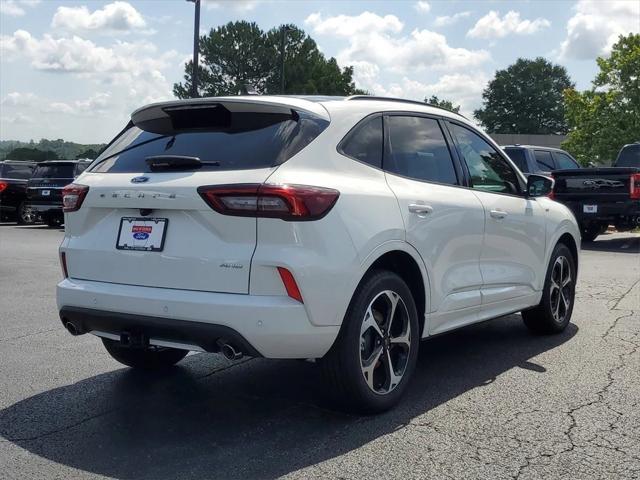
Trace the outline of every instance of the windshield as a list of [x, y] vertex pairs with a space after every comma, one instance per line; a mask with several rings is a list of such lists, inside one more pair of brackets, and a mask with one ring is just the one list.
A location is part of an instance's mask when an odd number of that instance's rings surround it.
[[146, 162], [147, 157], [159, 155], [171, 155], [197, 157], [203, 164], [201, 170], [232, 170], [265, 168], [281, 164], [300, 151], [318, 136], [328, 125], [327, 121], [302, 113], [276, 120], [264, 121], [264, 114], [249, 112], [240, 114], [234, 113], [229, 123], [220, 129], [208, 128], [197, 131], [190, 130], [167, 135], [148, 132], [132, 125], [125, 129], [96, 160], [88, 170], [92, 172], [126, 173], [149, 172], [149, 167]]
[[615, 164], [616, 167], [640, 167], [640, 144], [634, 144], [623, 147], [619, 154]]
[[39, 165], [37, 166], [33, 175], [34, 178], [67, 178], [71, 179], [74, 178], [74, 164], [71, 163], [67, 164], [59, 164]]

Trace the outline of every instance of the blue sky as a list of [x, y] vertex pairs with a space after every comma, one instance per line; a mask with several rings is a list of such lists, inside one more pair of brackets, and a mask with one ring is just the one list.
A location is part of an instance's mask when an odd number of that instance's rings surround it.
[[[497, 69], [503, 69], [519, 57], [532, 58], [542, 56], [565, 66], [579, 89], [588, 88], [597, 70], [594, 58], [607, 54], [617, 35], [640, 31], [640, 0], [438, 1], [348, 1], [202, 0], [201, 32], [233, 20], [255, 21], [264, 29], [291, 22], [307, 30], [327, 56], [335, 56], [341, 65], [354, 65], [356, 84], [376, 94], [422, 99], [433, 94], [458, 102], [467, 115], [480, 105], [482, 91]], [[149, 102], [172, 98], [171, 85], [182, 79], [184, 62], [192, 53], [193, 5], [183, 0], [75, 1], [53, 0], [0, 0], [0, 139], [62, 138], [80, 142], [106, 142], [124, 126], [132, 110]]]

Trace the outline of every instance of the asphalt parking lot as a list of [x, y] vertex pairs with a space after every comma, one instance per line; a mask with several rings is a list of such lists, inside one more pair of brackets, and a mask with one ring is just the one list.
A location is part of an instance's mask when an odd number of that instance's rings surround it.
[[61, 276], [56, 253], [62, 230], [1, 224], [0, 229], [0, 478], [116, 478], [120, 479], [203, 478], [231, 479], [274, 478], [407, 478], [640, 479], [640, 234], [607, 234], [583, 251], [576, 305], [571, 326], [560, 336], [538, 337], [530, 335], [516, 314], [433, 339], [422, 344], [417, 375], [403, 403], [393, 411], [376, 417], [357, 417], [331, 411], [325, 402], [318, 374], [313, 363], [255, 359], [230, 362], [216, 355], [192, 354], [166, 375], [142, 375], [119, 365], [106, 354], [99, 340], [91, 336], [71, 337], [61, 326], [55, 306], [55, 285]]

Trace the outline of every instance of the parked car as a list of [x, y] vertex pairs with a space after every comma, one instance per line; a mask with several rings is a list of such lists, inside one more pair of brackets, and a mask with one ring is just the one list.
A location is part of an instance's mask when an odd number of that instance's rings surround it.
[[581, 167], [578, 163], [570, 154], [563, 150], [557, 148], [516, 144], [512, 145], [503, 146], [503, 149], [525, 176], [531, 173], [546, 175], [558, 169], [577, 169]]
[[583, 240], [590, 242], [594, 240], [607, 229], [608, 225], [613, 224], [618, 231], [628, 231], [640, 226], [640, 142], [623, 146], [617, 157], [613, 167], [564, 170], [552, 172], [556, 181], [554, 192], [556, 200], [568, 206], [576, 217], [580, 226]]
[[61, 225], [63, 221], [62, 188], [71, 182], [91, 164], [91, 161], [81, 160], [57, 160], [39, 162], [27, 184], [27, 208], [39, 215], [45, 223], [52, 227]]
[[149, 105], [134, 112], [130, 123], [89, 168], [63, 192], [66, 229], [59, 253], [65, 277], [56, 288], [61, 321], [72, 335], [90, 333], [101, 337], [107, 351], [120, 363], [139, 368], [163, 368], [182, 360], [189, 350], [219, 352], [232, 359], [247, 355], [271, 358], [317, 359], [331, 392], [351, 409], [378, 413], [393, 406], [402, 396], [415, 369], [420, 339], [520, 310], [527, 327], [536, 332], [556, 333], [565, 329], [571, 317], [578, 264], [579, 229], [568, 208], [548, 198], [553, 180], [533, 174], [526, 180], [496, 143], [460, 115], [417, 102], [371, 97], [289, 97], [251, 96], [191, 99]]
[[20, 224], [31, 224], [35, 222], [38, 217], [27, 207], [26, 198], [26, 194], [27, 182], [31, 175], [35, 167], [35, 162], [6, 160], [0, 162], [0, 218], [3, 220], [15, 221]]

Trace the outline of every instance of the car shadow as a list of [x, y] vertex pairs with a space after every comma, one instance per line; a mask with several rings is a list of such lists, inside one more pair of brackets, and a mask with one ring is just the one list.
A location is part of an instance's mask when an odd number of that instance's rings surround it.
[[582, 242], [581, 250], [620, 253], [627, 253], [636, 254], [640, 253], [640, 235], [629, 233], [623, 236], [618, 235], [612, 238], [605, 235], [598, 236], [594, 242]]
[[316, 364], [310, 362], [280, 361], [257, 359], [245, 361], [212, 372], [205, 369], [207, 355], [192, 355], [165, 374], [146, 374], [122, 368], [26, 398], [0, 411], [0, 435], [21, 448], [57, 463], [85, 471], [120, 479], [200, 478], [241, 479], [255, 478], [270, 479], [340, 456], [404, 426], [414, 418], [473, 389], [493, 382], [496, 377], [513, 368], [522, 368], [544, 375], [546, 370], [532, 358], [570, 340], [579, 329], [571, 323], [564, 333], [553, 336], [533, 336], [523, 326], [519, 314], [472, 326], [422, 343], [416, 375], [401, 404], [393, 410], [378, 416], [360, 417], [328, 409]]

